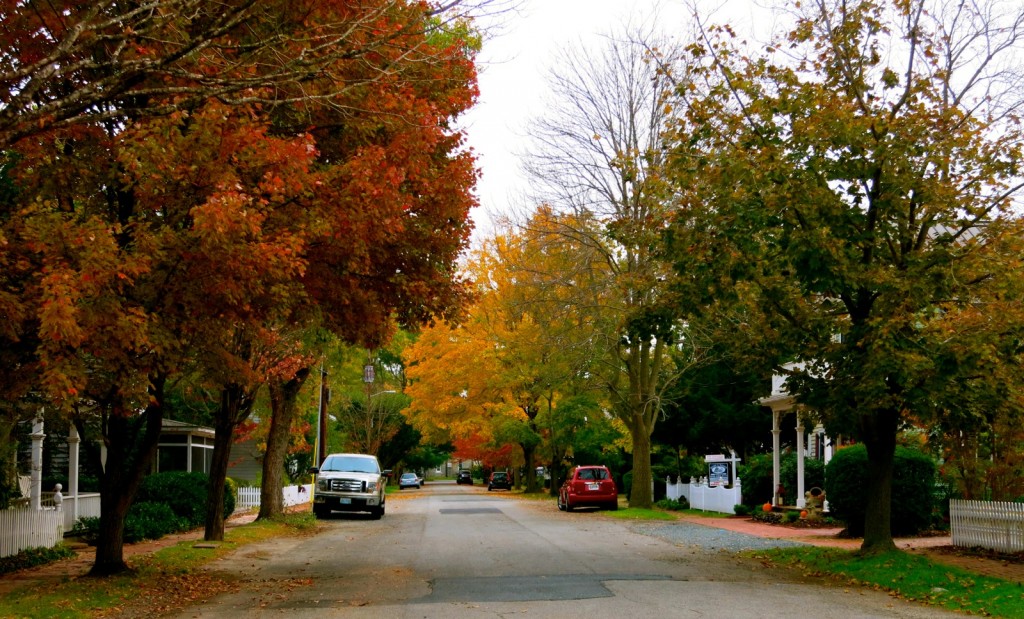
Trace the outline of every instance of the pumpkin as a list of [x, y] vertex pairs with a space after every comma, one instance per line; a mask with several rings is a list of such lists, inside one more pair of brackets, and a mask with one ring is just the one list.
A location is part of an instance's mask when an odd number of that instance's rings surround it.
[[764, 512], [770, 512], [772, 511], [772, 507], [771, 503], [767, 502], [762, 506], [763, 513]]
[[806, 519], [808, 516], [808, 512], [805, 510], [804, 510], [800, 512], [800, 518], [802, 519]]

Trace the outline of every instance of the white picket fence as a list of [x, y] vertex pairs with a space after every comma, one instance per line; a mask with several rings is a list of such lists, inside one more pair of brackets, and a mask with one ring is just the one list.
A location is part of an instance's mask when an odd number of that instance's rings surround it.
[[1024, 552], [1024, 504], [1020, 503], [952, 499], [950, 503], [951, 536], [953, 545], [960, 547], [978, 547], [1008, 553]]
[[[54, 503], [54, 492], [44, 492], [39, 496], [42, 509], [36, 510], [25, 504], [20, 504], [5, 510], [0, 510], [0, 557], [10, 556], [31, 547], [52, 547], [62, 540], [64, 534], [72, 529], [77, 518], [86, 517], [98, 517], [100, 513], [100, 495], [96, 493], [82, 494], [77, 497], [64, 497], [59, 506]], [[77, 515], [74, 507], [78, 503]]]
[[681, 497], [685, 497], [689, 501], [691, 508], [706, 511], [711, 511], [730, 514], [734, 513], [734, 506], [742, 503], [741, 479], [737, 478], [732, 488], [728, 488], [724, 486], [708, 486], [707, 479], [703, 477], [699, 479], [692, 477], [688, 483], [681, 479], [676, 483], [672, 483], [670, 478], [666, 478], [666, 496], [671, 499], [677, 500]]
[[[282, 488], [284, 506], [286, 507], [310, 502], [312, 486], [310, 483], [305, 485], [295, 485]], [[259, 507], [261, 503], [260, 495], [261, 491], [261, 487], [240, 487], [237, 492], [236, 501], [236, 510], [245, 510]]]
[[0, 557], [12, 556], [28, 548], [37, 547], [51, 548], [62, 540], [64, 531], [64, 514], [62, 509], [52, 507], [39, 510], [28, 508], [11, 508], [0, 511]]
[[[42, 509], [37, 510], [21, 505], [0, 511], [0, 558], [14, 555], [28, 548], [37, 547], [51, 548], [62, 541], [64, 534], [73, 528], [76, 518], [75, 497], [65, 497], [59, 506], [54, 505], [52, 491], [40, 495]], [[100, 496], [97, 492], [77, 496], [77, 518], [88, 517], [100, 517]], [[311, 485], [283, 487], [284, 506], [290, 506], [310, 502]], [[238, 488], [236, 511], [260, 506], [260, 488]]]

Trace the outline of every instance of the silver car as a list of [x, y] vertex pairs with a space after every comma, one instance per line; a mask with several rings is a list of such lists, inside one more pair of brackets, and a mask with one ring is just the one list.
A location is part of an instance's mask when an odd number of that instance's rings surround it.
[[333, 511], [368, 512], [376, 519], [380, 519], [385, 513], [385, 489], [390, 470], [382, 470], [376, 457], [372, 455], [343, 453], [327, 455], [320, 467], [312, 467], [309, 471], [317, 476], [314, 488], [313, 509], [316, 518], [324, 518]]

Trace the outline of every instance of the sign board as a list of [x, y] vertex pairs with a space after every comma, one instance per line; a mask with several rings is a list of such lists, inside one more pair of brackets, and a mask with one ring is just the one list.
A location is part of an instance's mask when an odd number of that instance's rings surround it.
[[375, 370], [373, 365], [364, 365], [363, 380], [364, 383], [373, 383], [375, 379]]
[[721, 462], [713, 461], [708, 464], [709, 475], [708, 473], [708, 487], [723, 486], [730, 484], [730, 464], [727, 462]]

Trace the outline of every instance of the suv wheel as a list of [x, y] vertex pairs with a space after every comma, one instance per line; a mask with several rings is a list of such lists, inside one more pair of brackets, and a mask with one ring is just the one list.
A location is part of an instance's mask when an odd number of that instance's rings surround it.
[[329, 514], [330, 510], [322, 506], [314, 505], [313, 508], [313, 512], [316, 519], [322, 519], [326, 518]]
[[371, 512], [373, 519], [379, 520], [384, 516], [385, 512], [385, 507], [382, 503], [382, 505], [376, 508]]

